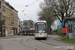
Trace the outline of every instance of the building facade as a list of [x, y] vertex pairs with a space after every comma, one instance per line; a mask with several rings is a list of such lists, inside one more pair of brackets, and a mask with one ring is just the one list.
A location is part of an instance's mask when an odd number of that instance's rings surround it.
[[31, 20], [22, 20], [24, 21], [20, 21], [20, 31], [32, 30], [30, 29], [34, 28], [34, 22]]
[[20, 31], [20, 18], [18, 18], [18, 34]]
[[2, 27], [2, 31], [3, 29], [2, 34], [8, 36], [10, 35], [8, 34], [14, 35], [12, 34], [17, 34], [18, 30], [18, 11], [13, 8], [9, 3], [4, 0], [0, 0], [0, 20], [3, 21], [4, 21], [4, 23]]
[[23, 21], [20, 21], [19, 24], [19, 33], [24, 30], [22, 29], [23, 27]]

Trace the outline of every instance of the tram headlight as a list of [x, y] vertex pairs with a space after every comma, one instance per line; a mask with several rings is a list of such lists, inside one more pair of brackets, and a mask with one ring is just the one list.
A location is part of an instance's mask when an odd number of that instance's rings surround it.
[[42, 32], [45, 33], [45, 31]]

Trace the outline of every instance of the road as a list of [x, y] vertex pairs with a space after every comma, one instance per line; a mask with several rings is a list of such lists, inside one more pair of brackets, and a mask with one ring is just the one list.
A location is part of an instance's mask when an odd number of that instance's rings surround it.
[[35, 37], [33, 36], [20, 36], [12, 38], [0, 38], [0, 50], [75, 50], [74, 46], [75, 48], [75, 45], [73, 44], [72, 44], [61, 42], [54, 39], [60, 36], [53, 35], [49, 35], [47, 40], [41, 39], [43, 40], [39, 39], [41, 40], [35, 40]]

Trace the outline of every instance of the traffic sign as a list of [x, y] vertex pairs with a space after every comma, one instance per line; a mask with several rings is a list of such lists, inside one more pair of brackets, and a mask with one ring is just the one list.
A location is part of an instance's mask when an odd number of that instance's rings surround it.
[[64, 26], [64, 22], [63, 23], [62, 21], [61, 26]]

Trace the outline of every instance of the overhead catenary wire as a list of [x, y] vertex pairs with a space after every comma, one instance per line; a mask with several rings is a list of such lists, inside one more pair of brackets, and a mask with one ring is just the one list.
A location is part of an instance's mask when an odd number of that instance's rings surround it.
[[[32, 19], [32, 18], [28, 16], [24, 13], [27, 8], [32, 5], [38, 1], [40, 0], [37, 0], [32, 3], [28, 5], [25, 5], [25, 7], [23, 11], [22, 11], [24, 15], [30, 18], [31, 21]], [[33, 20], [35, 20], [34, 18]]]
[[24, 15], [30, 18], [31, 21], [33, 19], [25, 14]]
[[39, 0], [36, 0], [36, 1], [28, 5], [29, 6], [37, 2]]
[[36, 0], [36, 1], [28, 5], [25, 5], [25, 7], [23, 11], [21, 12], [24, 12], [27, 8], [28, 7], [37, 2], [39, 0]]
[[29, 16], [25, 14], [23, 14], [29, 18], [29, 20], [31, 20], [35, 21], [37, 19], [31, 19], [33, 18]]

